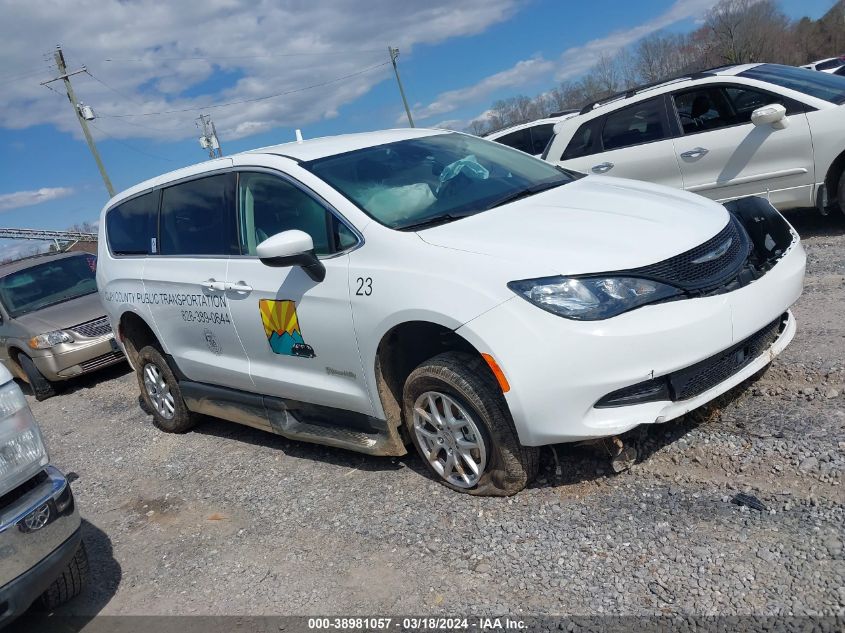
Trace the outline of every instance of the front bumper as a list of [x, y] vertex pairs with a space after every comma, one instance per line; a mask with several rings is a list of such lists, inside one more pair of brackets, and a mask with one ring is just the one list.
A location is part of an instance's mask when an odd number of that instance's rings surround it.
[[0, 584], [0, 628], [7, 621], [23, 613], [49, 586], [61, 573], [77, 550], [81, 539], [80, 517], [68, 482], [61, 472], [51, 466], [47, 466], [40, 477], [28, 486], [20, 487], [23, 492], [11, 493], [3, 497], [5, 505], [0, 508]]
[[711, 388], [687, 400], [654, 402], [609, 408], [595, 408], [601, 398], [619, 389], [688, 368], [747, 338], [787, 311], [801, 294], [807, 255], [797, 239], [776, 265], [761, 278], [730, 293], [646, 306], [604, 321], [578, 322], [553, 315], [516, 297], [462, 326], [457, 331], [480, 351], [493, 355], [512, 387], [506, 397], [522, 445], [535, 446], [617, 435], [644, 423], [664, 422], [678, 417], [724, 393], [762, 368], [792, 340], [796, 323], [790, 312], [786, 325], [774, 344], [742, 369]]
[[64, 344], [57, 346], [43, 355], [32, 357], [34, 363], [40, 372], [50, 381], [59, 381], [83, 374], [88, 373], [125, 360], [125, 357], [115, 342], [113, 334], [108, 335], [89, 341]]

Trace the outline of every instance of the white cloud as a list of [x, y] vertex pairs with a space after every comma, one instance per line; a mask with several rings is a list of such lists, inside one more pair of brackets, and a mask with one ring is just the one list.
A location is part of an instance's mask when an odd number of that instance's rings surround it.
[[[83, 74], [73, 77], [78, 99], [93, 106], [98, 115], [97, 128], [117, 138], [141, 137], [168, 140], [196, 136], [194, 121], [203, 105], [251, 99], [322, 83], [388, 61], [387, 44], [398, 46], [406, 57], [417, 44], [433, 44], [454, 37], [472, 35], [512, 16], [523, 0], [430, 0], [422, 4], [375, 0], [364, 3], [334, 0], [306, 3], [296, 0], [256, 3], [249, 0], [208, 0], [202, 3], [164, 3], [159, 0], [91, 0], [22, 3], [15, 0], [0, 0], [0, 12], [7, 27], [0, 41], [0, 58], [17, 78], [5, 83], [0, 96], [0, 127], [19, 129], [47, 123], [79, 136], [79, 127], [64, 97], [47, 91], [38, 82], [56, 75], [41, 58], [46, 52], [51, 60], [56, 41], [62, 41], [70, 70], [84, 65], [114, 91]], [[276, 98], [206, 111], [212, 114], [223, 142], [279, 126], [298, 127], [337, 115], [340, 108], [367, 93], [377, 83], [391, 77], [389, 64], [350, 79]], [[158, 116], [110, 118], [105, 115], [164, 111], [185, 108], [191, 111]], [[217, 90], [208, 90], [220, 76], [231, 77], [229, 85]], [[51, 85], [62, 93], [60, 81]]]
[[30, 206], [57, 199], [69, 196], [75, 191], [71, 188], [63, 187], [56, 187], [54, 188], [43, 188], [35, 190], [14, 192], [5, 194], [0, 194], [0, 211], [6, 211], [22, 207]]
[[[538, 57], [520, 61], [509, 68], [489, 76], [470, 86], [442, 93], [431, 103], [415, 110], [414, 116], [421, 121], [453, 111], [463, 106], [479, 103], [503, 88], [515, 88], [532, 83], [547, 76], [551, 82], [553, 77], [559, 81], [580, 76], [597, 63], [602, 54], [610, 55], [648, 35], [685, 19], [698, 19], [719, 0], [677, 0], [668, 10], [652, 19], [629, 29], [615, 32], [611, 34], [565, 50], [555, 62]], [[463, 121], [468, 125], [473, 119]], [[449, 120], [453, 125], [456, 120]]]
[[462, 89], [453, 90], [442, 93], [432, 103], [413, 112], [415, 119], [424, 120], [435, 116], [439, 116], [455, 110], [464, 105], [477, 102], [488, 97], [501, 89], [518, 87], [547, 75], [553, 71], [555, 67], [554, 63], [539, 57], [520, 61], [510, 68], [486, 77], [477, 83]]
[[562, 80], [578, 77], [597, 63], [602, 55], [613, 55], [621, 49], [653, 33], [683, 20], [700, 18], [719, 0], [676, 0], [672, 6], [665, 12], [648, 21], [629, 29], [615, 32], [607, 36], [589, 41], [584, 45], [567, 49], [560, 57], [556, 80]]

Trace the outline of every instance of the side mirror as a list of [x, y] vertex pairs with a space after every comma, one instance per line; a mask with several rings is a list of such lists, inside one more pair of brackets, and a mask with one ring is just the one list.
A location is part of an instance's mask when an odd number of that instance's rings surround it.
[[786, 115], [786, 108], [780, 104], [769, 104], [756, 109], [751, 113], [751, 122], [756, 126], [770, 125], [775, 129], [783, 129], [788, 126], [789, 120]]
[[257, 245], [256, 252], [261, 262], [265, 265], [272, 267], [283, 267], [300, 266], [309, 277], [316, 282], [322, 282], [325, 278], [326, 271], [325, 267], [315, 255], [312, 237], [301, 230], [290, 230], [273, 235]]

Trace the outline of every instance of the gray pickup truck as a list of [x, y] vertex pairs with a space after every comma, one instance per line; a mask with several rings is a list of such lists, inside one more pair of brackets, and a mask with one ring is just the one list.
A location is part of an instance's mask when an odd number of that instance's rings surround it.
[[80, 593], [87, 575], [88, 561], [81, 535], [81, 521], [68, 480], [59, 470], [49, 464], [49, 458], [38, 427], [21, 390], [7, 370], [0, 365], [0, 628], [23, 613], [37, 600], [45, 609], [52, 609]]

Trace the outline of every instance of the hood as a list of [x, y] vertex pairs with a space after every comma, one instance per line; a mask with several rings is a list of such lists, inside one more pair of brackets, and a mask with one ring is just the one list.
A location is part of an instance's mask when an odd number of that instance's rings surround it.
[[573, 182], [473, 216], [418, 232], [419, 237], [431, 245], [475, 253], [528, 265], [537, 264], [538, 275], [579, 274], [621, 270], [652, 264], [689, 250], [716, 235], [728, 222], [728, 213], [724, 207], [708, 199], [678, 190], [643, 182], [600, 176], [589, 176]]
[[76, 325], [105, 316], [105, 311], [98, 293], [94, 292], [17, 317], [15, 321], [28, 330], [33, 336], [38, 334], [61, 329], [68, 329]]

